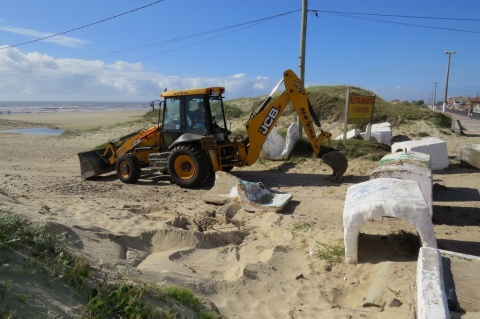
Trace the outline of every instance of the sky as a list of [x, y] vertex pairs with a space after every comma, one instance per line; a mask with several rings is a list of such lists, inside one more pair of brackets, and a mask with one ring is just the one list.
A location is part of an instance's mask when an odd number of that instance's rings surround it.
[[[299, 75], [302, 10], [303, 0], [159, 0], [45, 0], [41, 1], [18, 0], [3, 2], [0, 14], [0, 101], [148, 101], [158, 99], [161, 91], [213, 86], [225, 86], [225, 99], [261, 96], [269, 93], [282, 77], [284, 70], [291, 69]], [[374, 0], [308, 0], [304, 83], [306, 87], [322, 85], [350, 85], [370, 90], [385, 100], [423, 100], [427, 102], [444, 100], [448, 60], [450, 55], [448, 96], [476, 97], [480, 89], [480, 0], [408, 0], [396, 1]]]

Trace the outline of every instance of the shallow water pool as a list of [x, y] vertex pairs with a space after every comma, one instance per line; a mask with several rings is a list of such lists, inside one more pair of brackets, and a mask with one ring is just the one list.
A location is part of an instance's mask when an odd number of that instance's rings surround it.
[[16, 133], [20, 134], [39, 135], [52, 135], [57, 136], [63, 133], [64, 131], [65, 130], [46, 128], [30, 128], [26, 129], [19, 129], [5, 130], [1, 130], [0, 133]]

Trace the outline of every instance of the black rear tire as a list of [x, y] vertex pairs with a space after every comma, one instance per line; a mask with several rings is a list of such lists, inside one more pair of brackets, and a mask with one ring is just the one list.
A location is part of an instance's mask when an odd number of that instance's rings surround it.
[[130, 154], [124, 154], [117, 160], [116, 167], [117, 175], [120, 180], [125, 183], [129, 183], [129, 184], [137, 182], [141, 175], [141, 166], [139, 161], [134, 155]]
[[205, 184], [211, 174], [211, 167], [209, 158], [205, 151], [201, 149], [198, 145], [189, 144], [187, 145], [177, 145], [172, 151], [169, 158], [169, 171], [173, 183], [184, 188], [198, 188]]

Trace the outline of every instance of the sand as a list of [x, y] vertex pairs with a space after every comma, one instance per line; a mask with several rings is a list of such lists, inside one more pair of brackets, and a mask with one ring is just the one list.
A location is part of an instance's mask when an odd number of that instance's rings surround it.
[[[122, 111], [4, 116], [0, 118], [0, 130], [34, 127], [53, 127], [70, 131], [66, 136], [49, 136], [0, 133], [0, 207], [11, 207], [13, 211], [33, 221], [45, 222], [53, 233], [65, 231], [79, 241], [71, 248], [97, 266], [116, 265], [133, 266], [132, 276], [155, 283], [177, 285], [191, 288], [197, 295], [210, 299], [224, 316], [232, 318], [408, 318], [412, 316], [415, 300], [416, 253], [402, 234], [409, 232], [415, 235], [415, 229], [405, 221], [389, 218], [375, 219], [362, 226], [359, 247], [359, 265], [346, 265], [343, 260], [331, 264], [317, 257], [319, 249], [343, 244], [342, 213], [347, 187], [368, 180], [370, 173], [379, 163], [360, 159], [351, 161], [342, 184], [333, 184], [330, 169], [318, 159], [307, 159], [298, 163], [261, 161], [250, 167], [232, 170], [231, 174], [246, 181], [261, 182], [272, 192], [293, 194], [293, 200], [279, 213], [246, 212], [236, 203], [219, 206], [205, 203], [204, 198], [213, 183], [196, 190], [182, 189], [170, 183], [168, 176], [147, 173], [137, 184], [129, 185], [120, 182], [113, 173], [88, 182], [81, 179], [77, 153], [90, 150], [102, 143], [142, 128], [140, 123], [110, 126], [140, 117], [142, 112]], [[427, 132], [446, 141], [451, 163], [450, 167], [434, 174], [435, 189], [433, 222], [439, 248], [480, 257], [480, 171], [458, 166], [459, 146], [463, 143], [480, 143], [480, 135], [460, 136], [443, 133], [422, 123], [413, 123], [393, 130], [394, 135], [408, 135], [420, 132]], [[454, 273], [462, 284], [456, 286], [463, 318], [480, 318], [479, 267], [472, 262], [452, 262]], [[384, 307], [362, 307], [377, 274], [386, 262], [393, 262], [392, 269], [384, 295]], [[80, 306], [70, 298], [62, 299], [61, 287], [50, 286], [34, 293], [61, 314], [72, 314]], [[41, 306], [33, 308], [41, 316], [46, 314]], [[6, 309], [5, 300], [0, 300], [0, 309]], [[1, 272], [3, 279], [8, 278], [8, 272]]]

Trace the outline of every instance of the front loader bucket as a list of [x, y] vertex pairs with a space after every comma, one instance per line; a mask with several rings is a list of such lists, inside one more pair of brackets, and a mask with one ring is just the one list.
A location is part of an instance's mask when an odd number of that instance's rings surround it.
[[80, 161], [81, 175], [82, 179], [86, 179], [103, 174], [110, 172], [115, 170], [115, 165], [110, 165], [103, 155], [105, 150], [95, 150], [97, 151], [92, 151], [80, 153], [78, 155]]

